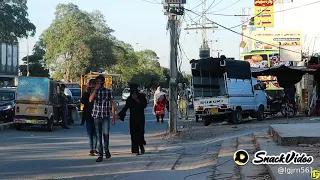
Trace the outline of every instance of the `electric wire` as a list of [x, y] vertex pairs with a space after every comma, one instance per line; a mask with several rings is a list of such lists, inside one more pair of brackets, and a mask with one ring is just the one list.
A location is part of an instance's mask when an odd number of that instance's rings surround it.
[[[219, 10], [214, 11], [211, 13], [219, 12], [229, 8], [239, 3], [241, 0], [239, 0], [230, 5], [226, 7]], [[208, 13], [207, 12], [207, 14], [208, 14]]]
[[213, 6], [213, 5], [215, 1], [215, 0], [213, 2], [203, 14], [207, 14], [205, 13], [207, 12], [218, 5], [223, 1], [225, 0], [220, 0], [218, 3]]
[[[320, 1], [315, 1], [317, 2], [310, 3], [303, 5], [290, 8], [282, 10], [272, 12], [275, 13], [277, 13], [284, 12], [292, 10], [297, 9], [304, 7], [305, 7], [315, 4], [320, 3]], [[239, 17], [244, 16], [252, 16], [250, 15], [233, 14], [214, 14], [216, 13], [213, 13], [218, 11], [210, 12], [205, 14], [208, 14], [222, 16], [241, 16]]]
[[[244, 22], [240, 24], [229, 28], [230, 29], [232, 29], [243, 25], [250, 21], [251, 21], [251, 19], [256, 17], [260, 15], [266, 11], [270, 6], [267, 6], [267, 7], [262, 10], [262, 11], [251, 18]], [[274, 0], [273, 3], [276, 1], [277, 0]]]
[[[288, 49], [273, 45], [274, 44], [267, 43], [260, 40], [258, 40], [249, 36], [247, 36], [243, 34], [233, 30], [230, 28], [224, 26], [218, 23], [212, 21], [211, 19], [207, 18], [207, 20], [218, 26], [219, 26], [224, 29], [225, 29], [234, 33], [245, 37], [255, 41], [258, 41], [271, 46], [273, 47], [277, 47], [277, 48], [291, 52], [292, 52], [296, 53], [301, 54], [301, 52], [299, 52]], [[185, 9], [185, 10], [195, 14], [199, 16], [200, 16], [200, 15], [194, 12], [187, 9]]]
[[154, 0], [155, 2], [147, 0], [143, 0], [141, 1], [147, 2], [153, 4], [162, 4], [160, 3], [155, 0]]

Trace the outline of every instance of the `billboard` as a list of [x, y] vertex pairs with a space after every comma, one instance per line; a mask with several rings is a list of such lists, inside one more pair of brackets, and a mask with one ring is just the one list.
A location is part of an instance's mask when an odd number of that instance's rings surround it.
[[252, 36], [251, 36], [253, 40], [252, 46], [252, 50], [279, 50], [281, 45], [282, 46], [302, 46], [302, 32], [300, 31], [286, 30], [275, 30], [271, 31], [252, 31]]
[[284, 61], [302, 61], [302, 46], [297, 46], [291, 45], [291, 46], [286, 45], [282, 45], [281, 47], [280, 45], [280, 52], [279, 52], [281, 59], [279, 60]]
[[17, 95], [16, 100], [27, 101], [35, 101], [39, 102], [48, 101], [49, 97], [49, 79], [47, 78], [37, 78], [23, 77], [19, 77], [18, 80]]
[[254, 26], [257, 28], [274, 27], [274, 0], [254, 0]]

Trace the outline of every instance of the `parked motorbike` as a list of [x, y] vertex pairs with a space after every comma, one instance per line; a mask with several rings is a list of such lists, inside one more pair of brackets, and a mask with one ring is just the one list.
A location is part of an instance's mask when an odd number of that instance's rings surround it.
[[280, 112], [284, 117], [291, 118], [295, 116], [296, 114], [296, 109], [293, 104], [289, 103], [289, 99], [288, 96], [284, 95], [282, 95], [282, 96], [274, 98], [267, 96], [267, 109], [265, 112], [265, 117], [270, 116], [274, 116]]

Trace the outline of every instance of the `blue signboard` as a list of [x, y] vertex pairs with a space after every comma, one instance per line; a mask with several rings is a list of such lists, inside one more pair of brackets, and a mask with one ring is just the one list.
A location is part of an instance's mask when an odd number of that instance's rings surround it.
[[18, 80], [17, 95], [16, 100], [36, 101], [41, 101], [39, 102], [46, 101], [49, 99], [49, 79], [47, 78], [41, 78], [19, 77]]

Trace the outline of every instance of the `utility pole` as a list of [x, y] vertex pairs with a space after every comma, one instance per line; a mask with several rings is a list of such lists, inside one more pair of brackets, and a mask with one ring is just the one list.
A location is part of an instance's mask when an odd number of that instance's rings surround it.
[[29, 50], [28, 37], [27, 38], [27, 76], [31, 75], [30, 74], [29, 69]]
[[[219, 27], [213, 25], [215, 24], [212, 23], [207, 23], [206, 10], [207, 12], [206, 5], [206, 0], [202, 0], [202, 20], [201, 25], [197, 23], [195, 24], [190, 24], [197, 27], [184, 28], [186, 29], [184, 30], [196, 30], [201, 29], [202, 31], [202, 42], [201, 46], [199, 50], [199, 57], [202, 58], [209, 58], [210, 56], [210, 49], [208, 45], [207, 36], [207, 29], [215, 29]], [[214, 26], [208, 26], [206, 25], [210, 25], [209, 24]], [[199, 26], [201, 27], [198, 27]]]
[[165, 0], [164, 7], [165, 11], [165, 15], [169, 16], [168, 25], [167, 27], [170, 31], [170, 73], [169, 96], [169, 129], [170, 133], [176, 133], [177, 131], [177, 115], [178, 111], [177, 98], [177, 74], [178, 76], [177, 60], [178, 31], [179, 22], [178, 17], [183, 15], [184, 11], [183, 4], [186, 4], [186, 0]]

